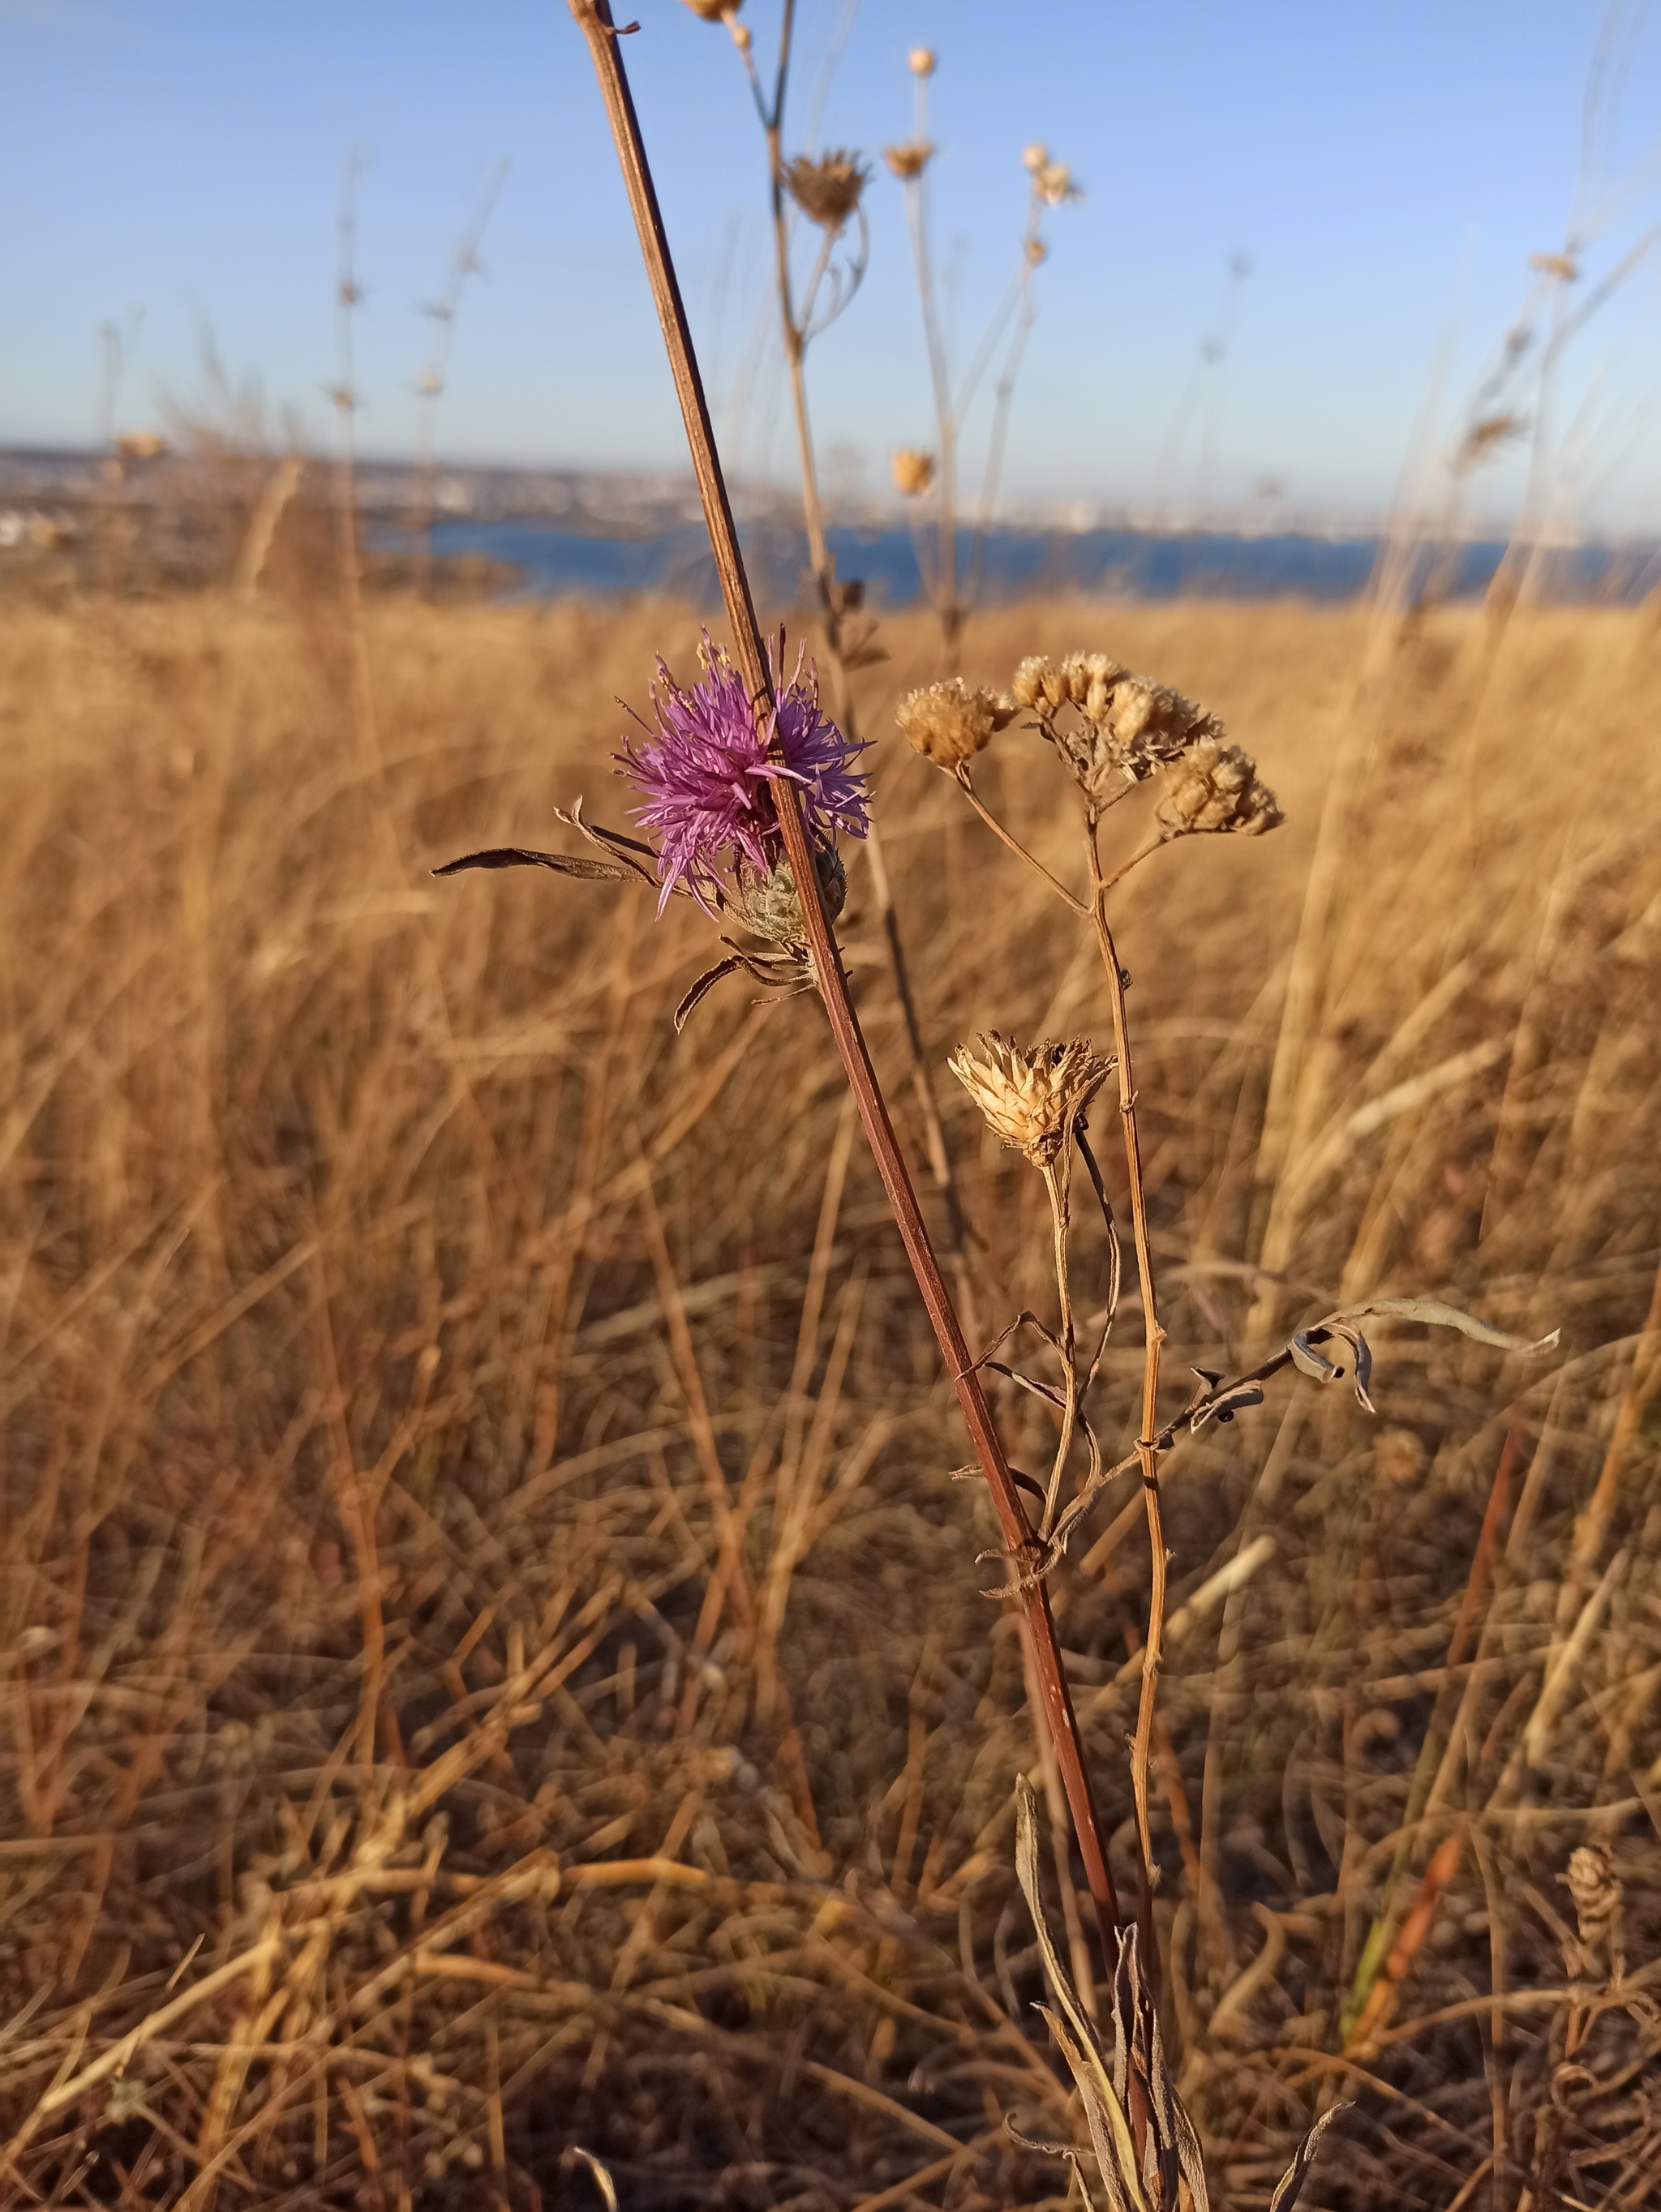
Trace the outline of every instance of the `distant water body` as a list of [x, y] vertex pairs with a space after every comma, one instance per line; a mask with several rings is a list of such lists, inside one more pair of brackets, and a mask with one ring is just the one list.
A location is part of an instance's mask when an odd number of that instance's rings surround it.
[[[1161, 600], [1186, 597], [1247, 599], [1287, 597], [1342, 603], [1359, 596], [1372, 573], [1380, 542], [1376, 537], [1328, 538], [1293, 532], [1249, 536], [1217, 533], [1158, 534], [1124, 529], [1043, 532], [1011, 528], [989, 532], [984, 547], [982, 599], [1003, 600], [1070, 594]], [[442, 555], [485, 556], [517, 572], [513, 596], [666, 594], [701, 601], [718, 595], [714, 567], [701, 528], [688, 524], [641, 538], [588, 535], [534, 521], [471, 521], [459, 517], [435, 524], [435, 550]], [[1552, 553], [1546, 587], [1555, 599], [1629, 603], [1644, 595], [1657, 578], [1654, 548], [1591, 544]], [[828, 532], [840, 577], [862, 580], [870, 603], [899, 608], [923, 596], [917, 556], [909, 532], [837, 528]], [[740, 532], [757, 588], [775, 601], [802, 592], [807, 574], [806, 548], [800, 533], [753, 525]], [[1496, 540], [1451, 547], [1438, 584], [1439, 597], [1479, 594], [1495, 573], [1505, 547]], [[375, 540], [389, 551], [407, 542], [397, 529], [377, 530]]]

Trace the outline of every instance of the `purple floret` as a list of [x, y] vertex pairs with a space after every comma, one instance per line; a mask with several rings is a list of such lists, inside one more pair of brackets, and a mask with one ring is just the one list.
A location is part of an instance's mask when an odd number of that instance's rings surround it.
[[[781, 852], [782, 836], [765, 786], [782, 777], [797, 785], [810, 836], [828, 846], [840, 830], [861, 838], [869, 828], [865, 778], [851, 765], [864, 745], [850, 744], [820, 708], [815, 672], [804, 672], [800, 652], [791, 683], [776, 690], [776, 705], [764, 728], [758, 728], [743, 678], [705, 635], [705, 675], [690, 690], [678, 684], [660, 657], [652, 695], [658, 727], [639, 748], [627, 744], [616, 758], [642, 798], [635, 817], [657, 842], [660, 911], [679, 883], [712, 915], [723, 871], [742, 860], [759, 873], [770, 872]], [[770, 756], [776, 735], [783, 758]]]

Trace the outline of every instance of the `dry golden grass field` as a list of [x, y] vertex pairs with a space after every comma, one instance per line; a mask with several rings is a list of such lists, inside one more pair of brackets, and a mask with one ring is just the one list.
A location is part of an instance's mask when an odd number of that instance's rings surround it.
[[[1007, 2133], [1056, 2141], [1080, 2124], [1033, 2002], [1043, 1978], [1013, 1870], [1013, 1780], [1037, 1765], [1014, 1614], [981, 1595], [996, 1534], [934, 1345], [816, 1005], [724, 982], [676, 1040], [669, 1018], [713, 934], [691, 905], [534, 872], [434, 881], [431, 866], [480, 844], [568, 842], [555, 804], [625, 820], [608, 759], [661, 651], [690, 677], [698, 623], [688, 609], [368, 605], [362, 656], [331, 595], [9, 603], [0, 624], [0, 1359], [5, 1524], [0, 1768], [0, 2202], [22, 2206], [599, 2206], [601, 2160], [624, 2209], [1059, 2205], [1070, 2169]], [[1369, 1293], [1435, 1295], [1557, 1346], [1528, 1359], [1399, 1322], [1375, 1328], [1377, 1416], [1299, 1374], [1172, 1452], [1164, 1476], [1171, 1583], [1153, 1805], [1169, 2036], [1221, 2206], [1264, 2206], [1300, 2129], [1342, 2096], [1304, 2202], [1318, 2206], [1640, 2207], [1661, 2201], [1661, 626], [1653, 610], [1439, 610], [1402, 629], [1348, 609], [1035, 605], [977, 618], [964, 672], [1003, 684], [1023, 653], [1100, 647], [1220, 713], [1286, 809], [1270, 838], [1191, 837], [1143, 863], [1116, 894], [1175, 1412], [1197, 1366], [1233, 1373], [1326, 1310]], [[897, 616], [859, 685], [890, 875], [970, 1234], [968, 1268], [980, 1334], [1052, 1297], [1042, 1182], [985, 1133], [943, 1062], [972, 1033], [1110, 1036], [1093, 944], [892, 732], [896, 694], [934, 672], [928, 623]], [[1107, 1492], [1050, 1585], [1121, 1881], [1136, 1867], [1127, 1768], [1150, 1559], [1131, 1476]], [[935, 1206], [867, 867], [849, 848], [849, 966], [902, 1138]], [[978, 786], [1058, 872], [1078, 874], [1068, 793], [1038, 738], [1012, 727], [977, 763]], [[1136, 1436], [1141, 1313], [1128, 1289], [1105, 1362], [1105, 1448]], [[1000, 1384], [1013, 1455], [1048, 1452], [1047, 1407]], [[1082, 1225], [1078, 1295], [1101, 1303], [1103, 1236]], [[1348, 2002], [1372, 1938], [1368, 2015]]]

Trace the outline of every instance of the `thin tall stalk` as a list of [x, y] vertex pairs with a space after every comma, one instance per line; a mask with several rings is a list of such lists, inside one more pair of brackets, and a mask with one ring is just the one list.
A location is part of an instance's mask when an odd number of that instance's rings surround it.
[[[862, 278], [867, 253], [867, 222], [861, 204], [853, 209], [859, 237], [845, 288], [838, 282], [823, 322], [814, 324], [815, 313], [845, 221], [824, 224], [823, 240], [798, 307], [790, 263], [792, 223], [783, 143], [783, 118], [794, 41], [795, 0], [784, 0], [771, 96], [764, 93], [748, 40], [739, 46], [767, 148], [776, 289], [796, 441], [810, 567], [819, 605], [827, 667], [837, 720], [849, 740], [857, 740], [857, 715], [850, 678], [856, 657], [847, 624], [861, 596], [839, 580], [826, 532], [806, 385], [805, 359], [812, 337], [849, 303]], [[977, 1334], [963, 1203], [940, 1115], [879, 830], [873, 821], [865, 840], [869, 878], [903, 1017], [913, 1090], [931, 1175], [946, 1209], [946, 1240], [969, 1334]]]
[[[734, 654], [761, 716], [772, 709], [770, 678], [684, 308], [607, 0], [569, 0], [587, 40], [611, 125], [676, 385], [731, 629]], [[871, 1062], [830, 924], [818, 899], [801, 900], [820, 994], [897, 1225], [958, 1395], [1009, 1555], [1020, 1561], [1034, 1555], [1033, 1533], [935, 1255]], [[1050, 1729], [1110, 1975], [1116, 1958], [1120, 1913], [1056, 1632], [1042, 1577], [1024, 1577], [1019, 1598], [1031, 1638], [1045, 1724]], [[786, 854], [798, 885], [817, 884], [817, 872], [794, 787], [781, 780], [774, 788]]]
[[416, 506], [411, 525], [416, 538], [417, 589], [423, 598], [430, 592], [432, 572], [432, 536], [435, 509], [435, 442], [437, 407], [447, 381], [449, 359], [463, 293], [469, 277], [481, 272], [480, 253], [484, 233], [510, 166], [505, 157], [497, 161], [455, 252], [442, 293], [424, 308], [434, 326], [431, 349], [418, 381], [416, 435]]

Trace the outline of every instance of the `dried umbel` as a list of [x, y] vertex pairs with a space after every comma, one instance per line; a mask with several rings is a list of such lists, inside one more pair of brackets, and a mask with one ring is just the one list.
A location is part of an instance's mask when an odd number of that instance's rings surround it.
[[934, 463], [932, 453], [917, 449], [900, 448], [891, 457], [891, 467], [893, 483], [902, 495], [908, 497], [922, 496], [929, 491], [934, 482]]
[[785, 185], [799, 207], [812, 222], [833, 234], [840, 231], [856, 210], [870, 172], [852, 150], [838, 149], [817, 159], [802, 155], [787, 165], [783, 173]]
[[[741, 861], [735, 870], [730, 902], [747, 929], [757, 938], [792, 951], [802, 951], [807, 945], [806, 921], [794, 876], [788, 860], [782, 859], [770, 872], [762, 875]], [[828, 918], [833, 923], [842, 913], [847, 896], [847, 873], [838, 854], [829, 845], [817, 844], [814, 849], [815, 866]]]
[[1034, 1166], [1048, 1167], [1068, 1141], [1086, 1107], [1114, 1064], [1112, 1058], [1098, 1054], [1086, 1040], [1043, 1043], [1026, 1052], [995, 1031], [978, 1037], [981, 1058], [962, 1045], [950, 1056], [948, 1066], [975, 1101], [989, 1126], [1007, 1146], [1019, 1150]]
[[1174, 690], [1136, 676], [1104, 653], [1074, 653], [1058, 665], [1044, 656], [1031, 656], [1019, 663], [1011, 685], [1015, 699], [1035, 711], [1040, 727], [1092, 802], [1104, 804], [1123, 781], [1142, 781], [1161, 765], [1175, 761], [1202, 739], [1222, 739], [1222, 725], [1199, 706]]
[[1165, 769], [1165, 793], [1156, 817], [1166, 838], [1196, 833], [1262, 834], [1281, 824], [1284, 818], [1274, 794], [1258, 781], [1254, 759], [1242, 749], [1202, 736]]
[[969, 687], [958, 678], [912, 691], [900, 702], [896, 714], [897, 724], [913, 750], [948, 772], [983, 749], [993, 735], [1005, 728], [1019, 710], [1017, 702], [984, 687]]
[[920, 177], [934, 151], [932, 144], [926, 141], [915, 140], [888, 146], [882, 150], [884, 161], [891, 173], [903, 181], [912, 181]]

